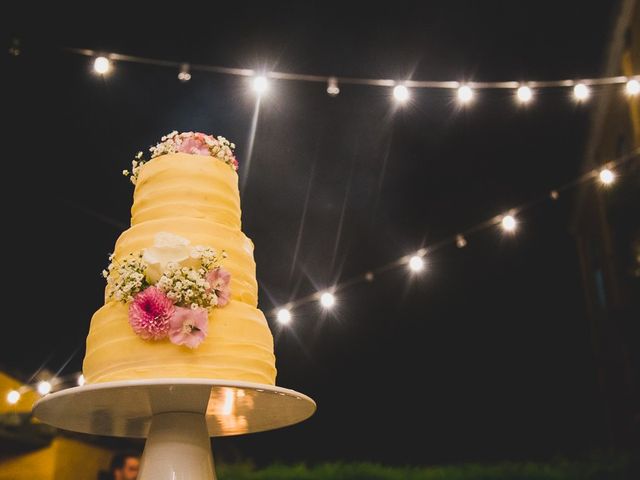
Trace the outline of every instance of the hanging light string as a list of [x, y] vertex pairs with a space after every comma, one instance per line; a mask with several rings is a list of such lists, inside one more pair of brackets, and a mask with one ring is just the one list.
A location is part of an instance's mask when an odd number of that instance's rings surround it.
[[191, 72], [198, 71], [235, 76], [261, 78], [262, 89], [268, 79], [311, 82], [326, 84], [327, 93], [332, 97], [338, 95], [340, 91], [339, 84], [372, 86], [394, 88], [393, 94], [398, 101], [405, 102], [409, 97], [409, 88], [448, 89], [458, 89], [458, 98], [463, 104], [471, 101], [474, 89], [510, 89], [516, 91], [516, 98], [523, 103], [528, 103], [533, 97], [533, 89], [548, 88], [573, 87], [576, 100], [585, 101], [590, 95], [590, 86], [626, 84], [627, 95], [634, 96], [640, 94], [640, 75], [533, 81], [495, 81], [491, 82], [477, 81], [462, 82], [458, 81], [413, 80], [409, 79], [402, 80], [346, 77], [292, 73], [273, 71], [262, 73], [252, 69], [238, 68], [164, 60], [118, 53], [101, 53], [95, 50], [78, 48], [65, 48], [64, 50], [71, 53], [94, 58], [94, 68], [97, 73], [104, 75], [112, 70], [111, 62], [128, 62], [170, 68], [178, 71], [178, 78], [183, 82], [191, 79]]
[[[310, 75], [272, 71], [262, 74], [251, 69], [235, 68], [202, 64], [193, 64], [114, 53], [104, 54], [91, 49], [65, 48], [67, 52], [93, 58], [93, 66], [96, 73], [106, 75], [113, 71], [113, 62], [128, 62], [177, 69], [179, 81], [185, 82], [191, 79], [191, 72], [197, 71], [252, 78], [255, 92], [261, 94], [268, 90], [268, 79], [323, 83], [327, 84], [327, 93], [333, 97], [340, 93], [339, 84], [361, 85], [393, 88], [393, 98], [400, 103], [405, 103], [410, 97], [410, 88], [457, 89], [458, 100], [465, 105], [474, 99], [474, 89], [513, 89], [520, 103], [528, 103], [533, 97], [533, 90], [539, 88], [552, 88], [573, 87], [574, 98], [580, 102], [588, 100], [591, 94], [590, 87], [625, 84], [626, 95], [635, 96], [640, 95], [640, 75], [522, 82], [514, 81], [480, 82], [397, 80]], [[288, 325], [293, 319], [292, 310], [312, 302], [319, 302], [323, 309], [332, 309], [337, 302], [335, 294], [357, 284], [371, 282], [379, 275], [401, 266], [406, 266], [413, 274], [422, 271], [426, 265], [424, 257], [447, 246], [466, 247], [469, 237], [487, 229], [501, 226], [505, 233], [514, 234], [517, 229], [519, 214], [545, 201], [556, 201], [561, 193], [589, 181], [598, 180], [606, 187], [615, 181], [615, 169], [630, 161], [640, 159], [640, 147], [630, 153], [608, 162], [599, 169], [592, 170], [536, 199], [489, 218], [484, 221], [419, 250], [412, 255], [406, 255], [386, 264], [336, 284], [330, 288], [293, 300], [271, 311], [281, 325]], [[58, 375], [64, 366], [50, 379], [26, 384], [19, 388], [8, 391], [4, 400], [15, 406], [25, 391], [34, 390], [44, 397], [54, 389], [72, 382], [80, 386], [85, 384], [84, 376], [79, 372], [63, 376]]]
[[546, 194], [520, 205], [502, 212], [464, 230], [458, 232], [437, 242], [419, 250], [415, 254], [403, 256], [388, 263], [336, 284], [329, 288], [291, 301], [272, 310], [271, 314], [282, 324], [289, 324], [293, 317], [292, 310], [309, 303], [318, 302], [326, 309], [332, 308], [336, 301], [335, 294], [357, 284], [373, 281], [378, 275], [401, 266], [406, 266], [413, 272], [419, 272], [425, 268], [425, 257], [447, 246], [466, 247], [470, 236], [491, 228], [501, 227], [506, 234], [514, 234], [517, 228], [519, 214], [546, 201], [557, 201], [560, 194], [587, 182], [597, 180], [605, 187], [609, 186], [615, 181], [616, 175], [615, 171], [624, 164], [640, 158], [640, 147], [631, 152], [605, 164], [598, 169], [589, 170], [571, 181], [551, 190]]

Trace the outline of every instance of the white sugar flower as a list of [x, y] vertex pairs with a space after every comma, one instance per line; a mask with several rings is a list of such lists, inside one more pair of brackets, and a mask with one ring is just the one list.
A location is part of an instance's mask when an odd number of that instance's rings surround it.
[[189, 258], [191, 249], [189, 247], [190, 243], [188, 239], [166, 232], [160, 232], [155, 237], [153, 247], [145, 249], [143, 256], [143, 260], [147, 263], [148, 267], [146, 272], [148, 280], [152, 283], [156, 283], [162, 276], [164, 271], [170, 263], [179, 263]]

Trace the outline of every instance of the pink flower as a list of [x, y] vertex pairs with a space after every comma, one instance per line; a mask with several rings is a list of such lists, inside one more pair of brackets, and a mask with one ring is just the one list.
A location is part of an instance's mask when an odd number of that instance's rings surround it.
[[198, 139], [194, 137], [190, 137], [183, 140], [178, 147], [178, 151], [180, 152], [199, 155], [209, 155], [209, 147], [204, 143]]
[[180, 141], [176, 149], [180, 152], [199, 155], [210, 155], [210, 149], [207, 140], [211, 141], [212, 137], [199, 132], [187, 132], [180, 134]]
[[217, 307], [224, 307], [229, 302], [231, 293], [230, 286], [229, 286], [231, 277], [230, 273], [221, 267], [219, 267], [206, 273], [206, 281], [210, 284], [209, 291], [213, 290], [218, 298]]
[[151, 286], [136, 295], [130, 306], [128, 315], [130, 324], [135, 333], [146, 340], [159, 340], [165, 338], [168, 334], [170, 326], [169, 321], [174, 312], [175, 307], [169, 298], [157, 287]]
[[207, 334], [208, 324], [208, 313], [206, 309], [200, 308], [195, 309], [180, 307], [175, 307], [175, 311], [169, 320], [170, 325], [169, 336], [172, 343], [179, 345], [184, 345], [192, 349], [197, 347], [205, 338]]

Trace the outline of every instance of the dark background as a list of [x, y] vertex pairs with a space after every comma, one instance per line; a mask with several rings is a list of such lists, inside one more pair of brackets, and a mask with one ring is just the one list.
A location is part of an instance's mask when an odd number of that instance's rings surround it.
[[[4, 315], [0, 346], [0, 362], [28, 379], [42, 366], [56, 373], [73, 355], [61, 374], [80, 371], [91, 314], [102, 304], [104, 281], [99, 275], [118, 235], [128, 226], [132, 187], [120, 174], [134, 155], [173, 129], [221, 134], [236, 142], [241, 172], [248, 179], [243, 194], [243, 231], [255, 241], [261, 308], [268, 313], [279, 305], [387, 263], [539, 196], [581, 174], [590, 106], [574, 104], [567, 89], [542, 90], [528, 109], [514, 104], [511, 91], [481, 91], [471, 107], [460, 110], [451, 91], [413, 90], [411, 104], [397, 109], [387, 88], [341, 85], [341, 95], [330, 99], [323, 84], [272, 81], [270, 94], [262, 101], [250, 169], [246, 156], [255, 101], [246, 79], [194, 72], [191, 82], [180, 83], [175, 70], [120, 62], [105, 80], [91, 73], [90, 59], [63, 52], [60, 47], [79, 47], [179, 61], [290, 72], [377, 78], [455, 80], [539, 80], [598, 76], [617, 2], [396, 2], [384, 5], [313, 2], [217, 5], [205, 10], [198, 7], [152, 8], [141, 14], [107, 4], [90, 12], [59, 8], [35, 12], [10, 6], [2, 17], [7, 44], [13, 35], [21, 40], [21, 56], [3, 56], [3, 115], [6, 121], [3, 150], [6, 296], [18, 312]], [[337, 308], [327, 316], [313, 303], [295, 310], [293, 325], [283, 329], [268, 315], [275, 338], [279, 385], [302, 391], [317, 400], [319, 410], [310, 420], [288, 429], [215, 442], [229, 458], [251, 458], [260, 463], [273, 461], [366, 460], [397, 464], [549, 458], [558, 455], [577, 455], [606, 446], [604, 411], [598, 393], [574, 242], [568, 229], [576, 204], [570, 194], [527, 211], [514, 238], [492, 229], [471, 237], [467, 249], [444, 248], [428, 257], [428, 271], [413, 280], [403, 267], [339, 293]]]

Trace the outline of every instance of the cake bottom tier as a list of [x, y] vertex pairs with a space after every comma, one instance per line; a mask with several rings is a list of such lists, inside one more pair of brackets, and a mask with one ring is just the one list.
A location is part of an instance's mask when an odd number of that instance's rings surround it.
[[83, 374], [87, 383], [96, 383], [121, 380], [134, 380], [158, 378], [202, 378], [246, 381], [274, 385], [276, 373], [272, 335], [263, 313], [258, 309], [239, 301], [232, 301], [223, 308], [212, 309], [209, 318], [208, 336], [196, 349], [173, 344], [169, 340], [151, 341], [144, 340], [134, 333], [128, 322], [128, 307], [122, 303], [110, 302], [99, 309], [93, 316], [86, 344], [86, 353], [83, 364]]

